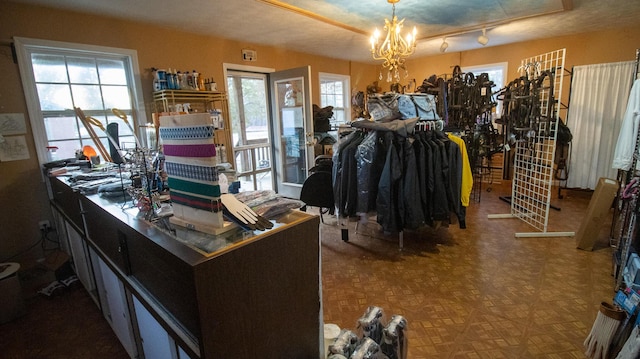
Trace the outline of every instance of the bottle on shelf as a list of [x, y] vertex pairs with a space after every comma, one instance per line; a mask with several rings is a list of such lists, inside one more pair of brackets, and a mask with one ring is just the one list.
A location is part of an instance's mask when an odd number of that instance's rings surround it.
[[169, 90], [173, 90], [176, 89], [175, 83], [175, 79], [173, 75], [172, 70], [173, 69], [169, 68], [166, 75], [167, 81], [167, 87]]
[[172, 74], [174, 85], [174, 89], [179, 90], [180, 88], [179, 71], [178, 73], [176, 69], [174, 69]]
[[199, 73], [195, 70], [193, 70], [191, 74], [191, 88], [194, 90], [199, 90]]
[[193, 90], [193, 75], [191, 72], [187, 71], [185, 72], [186, 76], [186, 84], [185, 89]]

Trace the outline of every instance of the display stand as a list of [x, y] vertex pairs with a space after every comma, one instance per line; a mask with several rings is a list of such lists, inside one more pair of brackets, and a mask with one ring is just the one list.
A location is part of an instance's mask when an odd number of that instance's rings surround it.
[[153, 93], [153, 98], [157, 108], [157, 111], [171, 114], [172, 109], [175, 109], [176, 104], [182, 104], [186, 103], [196, 112], [207, 112], [211, 110], [220, 110], [222, 117], [222, 121], [219, 128], [215, 129], [215, 134], [216, 144], [225, 146], [227, 160], [235, 168], [235, 160], [231, 131], [231, 122], [227, 94], [223, 92], [211, 91], [181, 90], [161, 90]]
[[[637, 195], [631, 197], [631, 200], [625, 204], [620, 195], [620, 190], [615, 201], [612, 223], [610, 244], [616, 249], [613, 255], [614, 278], [616, 279], [616, 288], [621, 288], [623, 280], [623, 272], [631, 251], [631, 245], [634, 239], [636, 220], [638, 210]], [[618, 181], [623, 189], [638, 175], [637, 170], [637, 164], [640, 157], [640, 128], [635, 141], [633, 158], [629, 171], [618, 170]], [[640, 79], [640, 49], [636, 49], [635, 59], [634, 80]]]
[[[562, 49], [522, 60], [520, 70], [522, 76], [526, 76], [531, 83], [539, 79], [542, 74], [547, 71], [551, 73], [549, 86], [538, 87], [539, 107], [539, 119], [531, 122], [532, 126], [526, 134], [523, 132], [515, 147], [514, 173], [512, 184], [511, 209], [510, 214], [501, 214], [489, 215], [488, 218], [519, 218], [541, 232], [534, 232], [516, 233], [514, 237], [549, 237], [574, 236], [576, 232], [548, 232], [547, 230], [554, 173], [554, 161], [556, 142], [557, 111], [560, 107], [563, 81], [562, 72], [564, 68], [566, 50]], [[558, 94], [557, 99], [554, 94]]]

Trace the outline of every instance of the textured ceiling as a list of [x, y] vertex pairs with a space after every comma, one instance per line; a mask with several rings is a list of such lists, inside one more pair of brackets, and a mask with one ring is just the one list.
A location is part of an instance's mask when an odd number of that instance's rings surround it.
[[[277, 46], [313, 54], [364, 62], [373, 62], [369, 52], [369, 35], [376, 27], [381, 28], [385, 19], [391, 16], [392, 6], [384, 0], [292, 0], [286, 1], [264, 0], [108, 0], [12, 0], [13, 2], [35, 4], [146, 22], [196, 33], [213, 35], [245, 42]], [[405, 18], [405, 26], [418, 28], [417, 56], [437, 54], [443, 37], [447, 37], [450, 53], [482, 47], [475, 41], [485, 26], [490, 40], [486, 47], [549, 37], [628, 26], [636, 26], [640, 17], [640, 1], [635, 0], [403, 0], [396, 4], [396, 13], [399, 18]]]

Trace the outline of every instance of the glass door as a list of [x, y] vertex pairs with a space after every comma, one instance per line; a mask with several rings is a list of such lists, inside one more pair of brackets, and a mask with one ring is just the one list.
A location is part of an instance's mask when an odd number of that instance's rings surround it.
[[270, 136], [271, 128], [271, 120], [269, 108], [269, 86], [267, 74], [261, 73], [237, 71], [227, 71], [227, 84], [234, 151], [234, 165], [242, 188], [246, 190], [273, 190], [271, 148]]
[[299, 198], [302, 186], [307, 177], [310, 166], [313, 162], [313, 132], [310, 79], [310, 66], [272, 73], [270, 79], [272, 91], [272, 109], [275, 126], [274, 145], [274, 154], [277, 192], [284, 196], [292, 198]]

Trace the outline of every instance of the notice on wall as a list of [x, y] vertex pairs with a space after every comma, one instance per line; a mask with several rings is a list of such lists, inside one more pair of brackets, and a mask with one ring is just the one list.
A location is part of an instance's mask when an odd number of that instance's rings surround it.
[[0, 162], [23, 160], [29, 159], [30, 157], [25, 136], [4, 136], [4, 141], [0, 143]]
[[0, 113], [0, 134], [5, 136], [10, 135], [15, 135], [26, 134], [26, 126], [25, 117], [23, 113]]

